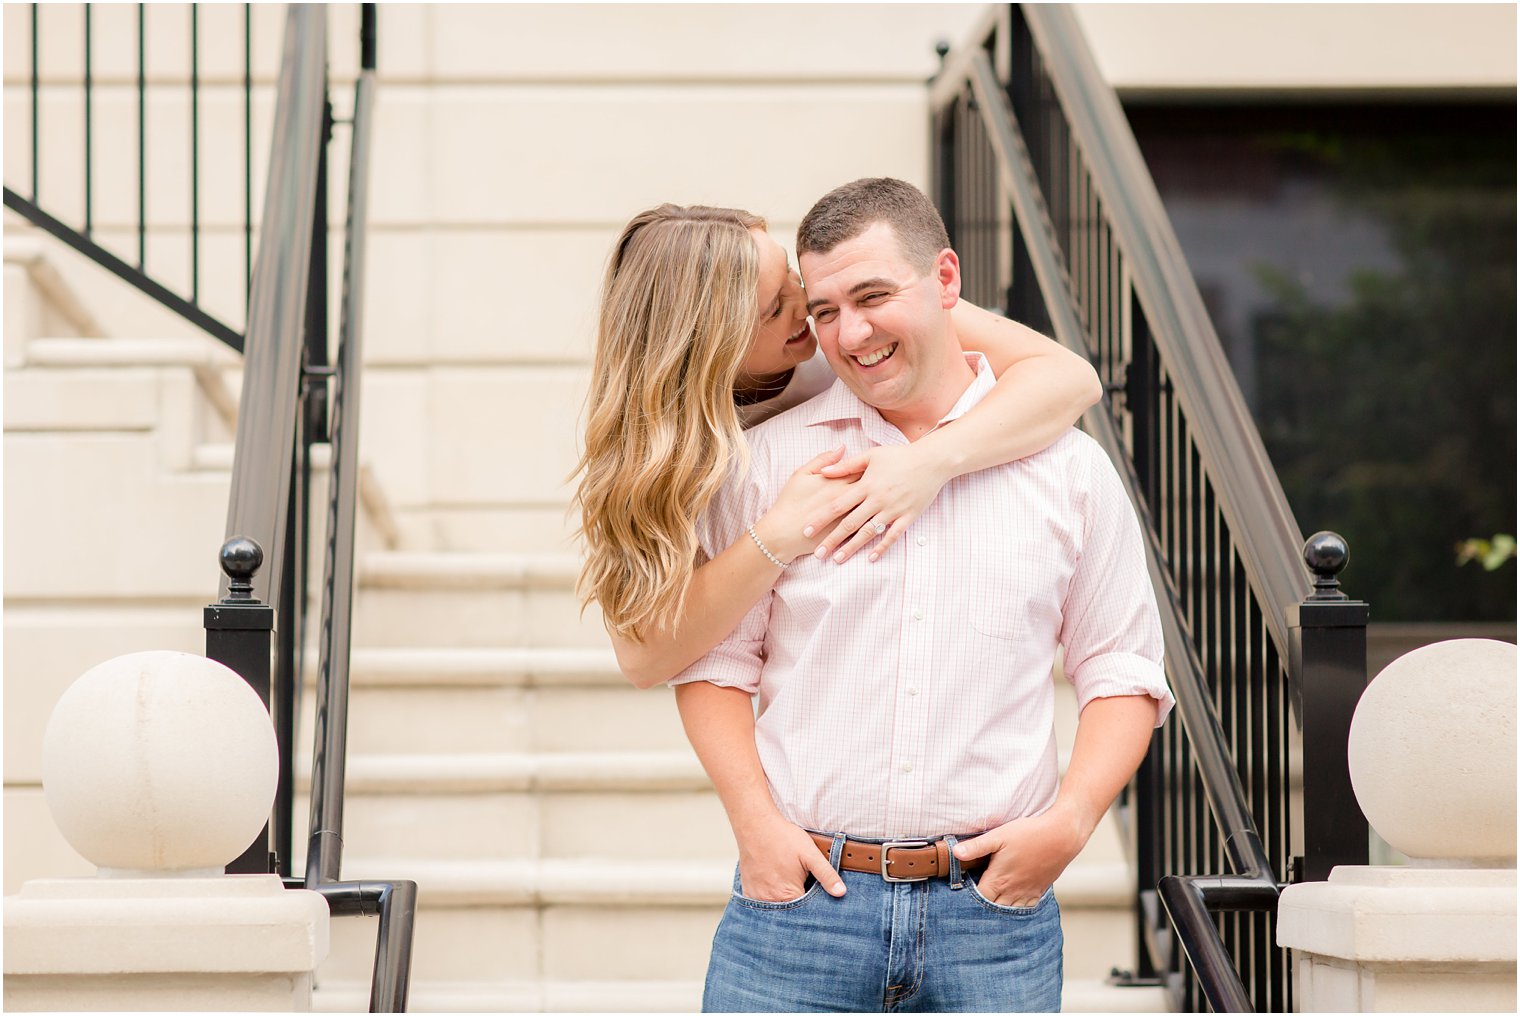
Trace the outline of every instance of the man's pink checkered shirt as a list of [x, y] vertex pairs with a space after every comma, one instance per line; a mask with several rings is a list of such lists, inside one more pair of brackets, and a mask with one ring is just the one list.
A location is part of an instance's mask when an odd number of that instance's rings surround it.
[[[773, 796], [785, 817], [807, 829], [897, 838], [977, 833], [1050, 807], [1058, 782], [1052, 670], [1058, 645], [1064, 646], [1064, 670], [1083, 706], [1096, 697], [1146, 694], [1156, 700], [1158, 726], [1174, 704], [1161, 669], [1162, 639], [1137, 520], [1116, 473], [1095, 442], [1073, 429], [1039, 455], [953, 479], [898, 543], [874, 564], [862, 552], [841, 566], [807, 556], [792, 563], [725, 641], [670, 682], [706, 681], [758, 693], [756, 741]], [[708, 556], [743, 538], [800, 463], [843, 443], [852, 455], [873, 446], [906, 444], [905, 436], [838, 381], [824, 394], [750, 430], [751, 469], [723, 487], [698, 529]], [[941, 424], [956, 419], [983, 398], [995, 381], [981, 356], [971, 357], [977, 377]]]

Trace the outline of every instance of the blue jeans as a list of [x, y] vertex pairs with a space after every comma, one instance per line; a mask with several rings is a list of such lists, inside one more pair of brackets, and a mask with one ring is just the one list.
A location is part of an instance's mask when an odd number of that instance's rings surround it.
[[[715, 935], [703, 998], [703, 1012], [1058, 1012], [1062, 985], [1062, 937], [1059, 908], [1049, 889], [1035, 907], [1017, 908], [994, 904], [979, 894], [973, 876], [960, 874], [952, 861], [951, 878], [892, 884], [871, 873], [841, 872], [848, 892], [837, 900], [813, 882], [796, 901], [766, 902], [743, 898], [737, 869], [732, 896]], [[845, 837], [836, 835], [830, 862], [837, 868]]]

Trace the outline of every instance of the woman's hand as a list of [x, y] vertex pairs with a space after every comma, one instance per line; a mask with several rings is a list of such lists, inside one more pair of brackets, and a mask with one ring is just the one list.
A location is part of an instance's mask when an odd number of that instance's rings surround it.
[[[854, 457], [821, 468], [822, 476], [835, 478], [858, 477], [851, 486], [855, 503], [816, 548], [814, 555], [841, 563], [879, 537], [868, 558], [873, 562], [904, 534], [908, 527], [930, 504], [953, 473], [944, 463], [926, 456], [919, 444], [875, 447]], [[804, 536], [824, 531], [831, 520], [819, 515], [804, 530]]]
[[[845, 445], [841, 445], [833, 450], [819, 454], [797, 469], [784, 485], [772, 507], [755, 524], [756, 533], [768, 549], [786, 564], [814, 549], [825, 526], [832, 523], [859, 503], [860, 495], [855, 492], [854, 471], [847, 473], [845, 478], [831, 478], [822, 474], [822, 470], [839, 462], [845, 451]], [[811, 526], [811, 532], [803, 532]]]

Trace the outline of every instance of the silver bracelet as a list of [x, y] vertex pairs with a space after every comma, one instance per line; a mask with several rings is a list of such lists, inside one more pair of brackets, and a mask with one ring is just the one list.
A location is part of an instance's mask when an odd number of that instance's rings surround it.
[[786, 564], [777, 557], [769, 550], [756, 533], [753, 524], [747, 526], [747, 533], [764, 556], [772, 563], [779, 568], [785, 568]]

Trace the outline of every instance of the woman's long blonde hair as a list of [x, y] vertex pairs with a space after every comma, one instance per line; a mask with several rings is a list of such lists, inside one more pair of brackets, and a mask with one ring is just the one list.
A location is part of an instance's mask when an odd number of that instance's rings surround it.
[[636, 216], [626, 225], [610, 257], [603, 288], [577, 500], [587, 554], [578, 589], [583, 604], [597, 600], [609, 631], [640, 642], [651, 631], [672, 631], [682, 613], [698, 550], [696, 522], [745, 450], [733, 396], [739, 371], [757, 326], [758, 249], [750, 230], [766, 226], [761, 218], [737, 209], [665, 204]]

